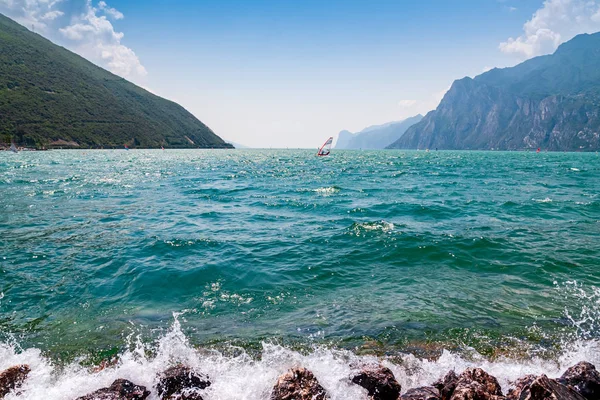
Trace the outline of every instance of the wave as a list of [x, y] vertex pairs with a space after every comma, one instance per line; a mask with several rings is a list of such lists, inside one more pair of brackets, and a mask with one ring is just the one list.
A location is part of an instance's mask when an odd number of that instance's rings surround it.
[[[120, 353], [114, 362], [102, 363], [102, 367], [90, 366], [89, 359], [81, 358], [67, 365], [59, 365], [43, 355], [42, 351], [36, 348], [22, 349], [16, 342], [0, 344], [0, 370], [19, 364], [28, 364], [32, 371], [22, 388], [22, 395], [9, 394], [6, 400], [70, 400], [110, 385], [115, 379], [123, 378], [145, 386], [152, 391], [157, 383], [156, 374], [176, 364], [182, 363], [209, 375], [212, 385], [202, 394], [206, 400], [253, 399], [267, 399], [278, 376], [293, 367], [303, 366], [311, 370], [333, 399], [364, 400], [366, 394], [363, 389], [351, 383], [348, 378], [365, 363], [379, 362], [392, 370], [405, 391], [412, 388], [430, 384], [450, 370], [461, 371], [470, 367], [480, 367], [498, 378], [505, 392], [516, 379], [526, 374], [546, 374], [551, 377], [557, 377], [567, 368], [577, 362], [585, 360], [596, 364], [600, 363], [600, 343], [596, 340], [583, 340], [575, 342], [554, 359], [537, 357], [523, 358], [499, 357], [492, 361], [475, 351], [459, 354], [445, 349], [437, 359], [426, 359], [403, 353], [391, 354], [381, 357], [370, 355], [358, 355], [348, 350], [333, 349], [323, 346], [313, 346], [309, 351], [300, 351], [271, 342], [263, 342], [258, 354], [252, 354], [241, 348], [232, 346], [224, 350], [193, 347], [182, 330], [179, 314], [174, 314], [174, 321], [169, 331], [155, 342], [145, 344], [139, 336], [129, 335], [128, 348]], [[153, 393], [149, 399], [158, 399]]]
[[370, 222], [353, 223], [349, 230], [350, 234], [357, 236], [363, 236], [368, 233], [373, 233], [377, 232], [386, 233], [391, 233], [394, 229], [394, 224], [383, 220], [380, 221]]

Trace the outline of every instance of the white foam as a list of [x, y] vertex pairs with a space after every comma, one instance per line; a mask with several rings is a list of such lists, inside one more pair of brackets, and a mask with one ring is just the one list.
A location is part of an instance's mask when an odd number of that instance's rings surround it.
[[395, 227], [394, 224], [383, 220], [375, 222], [367, 222], [357, 223], [352, 226], [352, 230], [355, 235], [360, 235], [365, 232], [374, 231], [379, 231], [385, 233], [389, 233], [393, 231]]
[[333, 194], [339, 192], [339, 188], [333, 187], [324, 187], [320, 188], [314, 189], [312, 191], [316, 193], [324, 196], [328, 196]]
[[111, 384], [115, 379], [126, 378], [153, 391], [150, 400], [158, 399], [154, 390], [157, 373], [176, 363], [184, 363], [209, 375], [212, 384], [202, 395], [207, 400], [236, 400], [267, 399], [278, 376], [294, 366], [304, 366], [312, 371], [334, 400], [366, 399], [365, 390], [351, 383], [348, 378], [362, 363], [381, 362], [392, 370], [405, 391], [411, 388], [430, 384], [452, 369], [459, 372], [469, 367], [480, 367], [498, 378], [505, 391], [509, 388], [511, 382], [526, 374], [545, 374], [556, 378], [568, 367], [579, 361], [586, 360], [596, 364], [600, 363], [600, 344], [594, 340], [577, 342], [556, 359], [550, 360], [534, 357], [524, 360], [501, 358], [491, 361], [473, 351], [468, 358], [445, 350], [437, 360], [420, 359], [412, 355], [399, 355], [394, 358], [395, 362], [387, 358], [379, 359], [373, 356], [358, 356], [350, 351], [316, 347], [306, 354], [275, 344], [263, 343], [261, 355], [257, 360], [239, 348], [236, 356], [226, 355], [214, 350], [194, 348], [183, 333], [176, 315], [171, 330], [152, 346], [146, 345], [136, 338], [131, 338], [131, 349], [121, 354], [117, 365], [95, 372], [81, 365], [81, 360], [63, 367], [54, 364], [42, 355], [38, 349], [21, 349], [15, 344], [0, 344], [0, 370], [18, 364], [25, 363], [31, 365], [31, 372], [23, 387], [21, 397], [11, 393], [6, 399], [13, 400], [71, 400]]
[[[559, 294], [571, 300], [563, 315], [574, 329], [571, 334], [565, 334], [561, 345], [562, 351], [549, 359], [545, 352], [531, 345], [514, 357], [504, 356], [491, 360], [469, 348], [459, 354], [444, 350], [436, 360], [423, 359], [409, 354], [394, 354], [389, 357], [359, 356], [350, 351], [314, 346], [311, 351], [302, 352], [271, 343], [263, 343], [259, 357], [252, 356], [240, 348], [229, 348], [226, 353], [192, 346], [182, 330], [179, 320], [180, 314], [174, 314], [174, 321], [168, 332], [154, 343], [143, 343], [139, 337], [130, 336], [128, 349], [121, 354], [117, 364], [98, 371], [83, 366], [83, 358], [65, 366], [55, 364], [35, 348], [22, 349], [12, 337], [5, 343], [0, 343], [0, 371], [17, 364], [30, 364], [31, 372], [21, 389], [22, 395], [8, 394], [6, 400], [71, 400], [110, 385], [115, 379], [122, 378], [147, 387], [152, 393], [150, 400], [158, 399], [154, 389], [158, 373], [177, 363], [182, 363], [209, 375], [212, 385], [201, 394], [207, 400], [267, 400], [277, 377], [293, 367], [302, 366], [312, 371], [334, 400], [366, 399], [366, 391], [350, 382], [349, 378], [362, 364], [380, 362], [392, 370], [405, 391], [412, 388], [429, 385], [452, 369], [459, 373], [469, 367], [480, 367], [497, 378], [506, 393], [514, 380], [527, 374], [545, 374], [552, 378], [560, 376], [568, 367], [585, 360], [600, 366], [600, 342], [597, 336], [600, 311], [600, 289], [584, 285], [575, 281], [554, 284]], [[213, 291], [220, 292], [219, 282], [210, 285]], [[522, 346], [516, 341], [515, 346], [522, 350]]]

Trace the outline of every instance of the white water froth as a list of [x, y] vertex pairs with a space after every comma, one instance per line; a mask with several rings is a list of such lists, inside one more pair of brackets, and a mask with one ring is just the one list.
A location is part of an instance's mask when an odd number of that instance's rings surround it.
[[316, 193], [321, 195], [326, 196], [332, 195], [340, 191], [340, 189], [335, 187], [324, 187], [320, 188], [314, 189], [312, 191]]
[[200, 372], [209, 374], [212, 385], [203, 392], [202, 396], [207, 400], [236, 400], [268, 399], [272, 388], [279, 375], [296, 366], [304, 366], [312, 371], [334, 400], [366, 399], [366, 391], [350, 382], [349, 378], [362, 364], [380, 362], [391, 369], [402, 386], [403, 392], [411, 388], [429, 385], [450, 370], [460, 372], [469, 367], [480, 367], [498, 378], [505, 392], [512, 382], [526, 374], [546, 374], [551, 377], [558, 377], [567, 367], [584, 360], [600, 365], [600, 341], [590, 340], [577, 342], [556, 359], [548, 360], [535, 357], [525, 360], [502, 358], [492, 361], [474, 352], [466, 357], [445, 350], [437, 360], [420, 359], [412, 355], [401, 355], [393, 360], [371, 356], [358, 356], [350, 351], [316, 347], [307, 355], [278, 345], [264, 343], [260, 359], [253, 358], [240, 348], [236, 356], [225, 355], [215, 350], [199, 349], [191, 346], [182, 331], [177, 316], [169, 332], [152, 346], [143, 344], [139, 339], [131, 339], [131, 349], [121, 354], [116, 365], [97, 372], [81, 365], [81, 360], [64, 367], [55, 365], [37, 349], [21, 349], [15, 344], [0, 344], [0, 371], [17, 364], [30, 364], [31, 372], [23, 387], [21, 395], [9, 394], [6, 400], [71, 400], [111, 384], [115, 379], [124, 378], [146, 387], [153, 392], [148, 399], [154, 400], [158, 399], [154, 389], [157, 382], [156, 375], [174, 364], [185, 363]]

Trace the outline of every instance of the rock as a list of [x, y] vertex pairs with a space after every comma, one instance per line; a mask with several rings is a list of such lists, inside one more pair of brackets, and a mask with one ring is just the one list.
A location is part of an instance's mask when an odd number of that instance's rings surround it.
[[455, 81], [435, 110], [429, 113], [418, 123], [412, 126], [395, 142], [387, 148], [458, 150], [492, 149], [501, 150], [547, 149], [551, 151], [595, 151], [600, 149], [600, 110], [597, 104], [599, 79], [597, 73], [600, 62], [599, 41], [600, 35], [581, 35], [566, 43], [554, 54], [544, 59], [531, 60], [511, 68], [496, 69], [473, 78], [468, 77]]
[[203, 400], [197, 391], [205, 388], [211, 385], [208, 376], [199, 374], [194, 371], [190, 368], [186, 366], [176, 366], [168, 369], [159, 376], [159, 381], [157, 385], [157, 391], [161, 400]]
[[569, 368], [557, 381], [562, 384], [570, 387], [579, 393], [588, 400], [595, 400], [600, 399], [600, 374], [596, 369], [594, 365], [588, 362], [581, 362]]
[[304, 368], [294, 368], [279, 377], [272, 391], [270, 399], [273, 400], [322, 400], [329, 399], [325, 390], [319, 383], [312, 372]]
[[529, 375], [516, 381], [516, 388], [510, 391], [507, 397], [510, 400], [585, 400], [584, 397], [574, 390], [552, 379], [549, 379], [545, 374], [538, 377]]
[[456, 373], [452, 370], [445, 375], [442, 379], [434, 383], [433, 386], [439, 390], [440, 394], [442, 400], [449, 400], [451, 396], [455, 389], [459, 379]]
[[527, 375], [518, 379], [515, 383], [515, 387], [509, 390], [507, 397], [507, 399], [516, 400], [520, 398], [522, 392], [530, 386], [532, 382], [538, 378], [534, 375]]
[[30, 371], [30, 367], [27, 365], [17, 365], [19, 366], [14, 366], [0, 373], [0, 399], [7, 395], [11, 391], [19, 388], [27, 377]]
[[103, 388], [84, 396], [80, 397], [75, 400], [145, 400], [151, 393], [143, 386], [136, 385], [128, 380], [122, 379], [118, 379], [113, 382], [109, 388]]
[[462, 373], [459, 377], [454, 390], [450, 398], [452, 400], [494, 400], [503, 398], [501, 388], [496, 378], [488, 374], [480, 368], [469, 368]]
[[401, 400], [440, 400], [441, 398], [440, 393], [438, 389], [434, 387], [419, 387], [421, 388], [411, 389], [401, 396]]
[[365, 366], [360, 372], [352, 378], [352, 382], [361, 386], [367, 389], [370, 398], [374, 400], [396, 400], [399, 398], [401, 390], [401, 385], [398, 383], [390, 369], [382, 366]]
[[180, 393], [177, 393], [172, 395], [168, 397], [160, 398], [163, 400], [204, 400], [202, 396], [194, 390], [185, 390]]
[[484, 386], [477, 382], [473, 381], [472, 382], [461, 384], [457, 386], [450, 399], [453, 400], [497, 400], [504, 399], [504, 397], [500, 395], [494, 395], [489, 393], [485, 390]]

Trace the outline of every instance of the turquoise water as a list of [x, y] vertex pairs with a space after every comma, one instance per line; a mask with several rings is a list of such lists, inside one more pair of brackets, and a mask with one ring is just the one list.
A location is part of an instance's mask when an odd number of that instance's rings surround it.
[[147, 341], [158, 340], [173, 328], [174, 315], [178, 316], [181, 332], [193, 345], [221, 348], [234, 344], [259, 352], [265, 339], [295, 350], [317, 344], [361, 354], [393, 354], [398, 351], [428, 356], [446, 349], [460, 353], [472, 348], [485, 355], [555, 351], [570, 341], [596, 339], [600, 276], [597, 272], [600, 258], [600, 157], [596, 154], [473, 152], [337, 151], [327, 158], [314, 157], [313, 151], [238, 150], [232, 151], [61, 151], [0, 154], [0, 342], [38, 349], [52, 359], [71, 360], [78, 355], [121, 351], [133, 334]]

